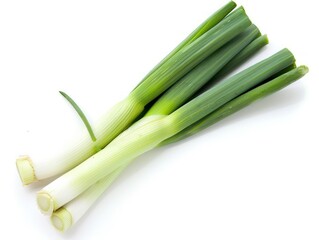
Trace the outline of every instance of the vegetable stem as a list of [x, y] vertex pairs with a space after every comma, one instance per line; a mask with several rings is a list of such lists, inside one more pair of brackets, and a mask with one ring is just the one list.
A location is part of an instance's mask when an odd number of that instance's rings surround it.
[[186, 46], [193, 42], [197, 39], [199, 38], [209, 30], [215, 26], [231, 12], [237, 5], [235, 2], [231, 1], [218, 10], [200, 25], [185, 39], [173, 50], [158, 64], [150, 71], [136, 87], [137, 87], [152, 74], [159, 68], [169, 59], [178, 52]]
[[144, 81], [136, 88], [131, 93], [137, 100], [145, 105], [158, 96], [191, 70], [210, 55], [246, 29], [251, 23], [242, 7], [240, 7], [233, 12], [225, 19], [224, 19], [215, 26], [193, 42], [186, 46], [180, 51], [178, 52], [161, 65], [161, 67], [155, 71]]
[[[212, 113], [170, 138], [162, 142], [157, 146], [162, 146], [179, 141], [191, 136], [216, 123], [228, 116], [238, 111], [256, 101], [276, 92], [298, 80], [308, 72], [308, 68], [305, 66], [301, 66], [281, 75], [258, 87], [257, 87], [227, 103]], [[53, 213], [51, 219], [52, 224], [60, 231], [65, 231], [77, 222], [102, 194], [119, 175], [123, 171], [126, 166], [119, 168], [104, 178], [93, 185], [83, 193]]]
[[39, 180], [58, 175], [64, 173], [73, 168], [96, 153], [96, 146], [103, 148], [132, 124], [141, 113], [146, 105], [161, 94], [177, 81], [210, 55], [242, 32], [252, 24], [242, 7], [238, 8], [227, 17], [222, 20], [215, 26], [207, 31], [198, 38], [194, 37], [190, 42], [165, 61], [155, 70], [122, 101], [115, 105], [96, 125], [92, 126], [93, 131], [97, 140], [93, 143], [88, 135], [83, 133], [77, 138], [77, 142], [71, 143], [66, 152], [58, 152], [54, 155], [50, 154], [43, 159], [32, 158], [32, 161], [24, 161], [24, 165], [30, 164], [29, 168], [34, 172], [25, 171], [26, 168], [20, 168], [21, 164], [17, 164], [18, 170], [22, 180], [27, 179]]
[[284, 49], [268, 58], [252, 66], [230, 78], [221, 82], [209, 90], [199, 96], [174, 112], [171, 115], [177, 119], [175, 123], [181, 130], [192, 124], [206, 115], [208, 111], [213, 111], [227, 102], [270, 77], [274, 74], [289, 66], [295, 62], [295, 58], [288, 49]]
[[74, 168], [51, 183], [38, 193], [37, 198], [38, 205], [42, 212], [49, 214], [56, 210], [79, 195], [95, 183], [120, 167], [128, 164], [136, 157], [154, 148], [166, 139], [171, 137], [204, 117], [234, 98], [242, 94], [265, 80], [269, 77], [294, 63], [295, 59], [289, 50], [285, 49], [263, 61], [220, 83], [211, 89], [187, 103], [169, 115], [156, 115], [143, 118], [124, 131], [105, 148]]
[[242, 51], [238, 54], [223, 68], [216, 74], [215, 78], [221, 78], [227, 74], [228, 74], [240, 65], [244, 63], [247, 59], [257, 53], [257, 51], [269, 43], [267, 35], [264, 35], [259, 37], [253, 41]]
[[54, 227], [58, 230], [64, 232], [77, 222], [89, 209], [94, 203], [105, 191], [113, 182], [120, 174], [124, 169], [123, 167], [116, 170], [110, 174], [106, 177], [96, 183], [76, 198], [62, 207], [60, 208], [51, 215], [51, 222]]
[[308, 72], [308, 68], [305, 66], [301, 66], [291, 70], [283, 75], [279, 76], [272, 80], [261, 85], [238, 97], [227, 103], [212, 113], [208, 115], [202, 119], [188, 127], [182, 131], [168, 139], [167, 139], [160, 143], [160, 146], [162, 146], [177, 142], [193, 135], [218, 122], [232, 114], [240, 110], [258, 100], [276, 92], [286, 87], [304, 76]]
[[229, 61], [253, 40], [261, 34], [255, 25], [252, 25], [243, 32], [238, 36], [229, 42], [198, 65], [191, 71], [166, 91], [153, 105], [146, 114], [145, 116], [160, 114], [167, 115], [171, 113], [179, 107], [190, 99], [199, 89], [210, 81], [214, 75], [220, 71]]

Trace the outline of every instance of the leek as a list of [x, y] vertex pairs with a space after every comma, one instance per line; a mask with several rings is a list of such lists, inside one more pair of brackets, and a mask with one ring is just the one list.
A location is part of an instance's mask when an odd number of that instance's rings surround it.
[[58, 175], [68, 171], [96, 153], [98, 149], [102, 149], [123, 131], [131, 125], [143, 110], [146, 105], [161, 94], [198, 64], [246, 29], [251, 23], [243, 8], [239, 8], [223, 19], [235, 6], [234, 2], [230, 2], [215, 15], [208, 20], [197, 30], [179, 47], [154, 69], [126, 98], [117, 104], [92, 128], [97, 140], [92, 143], [91, 139], [85, 132], [78, 137], [78, 143], [71, 143], [66, 152], [53, 154], [47, 154], [45, 158], [41, 159], [27, 157], [18, 158], [16, 163], [19, 174], [23, 184], [29, 184], [35, 181]]
[[89, 134], [83, 131], [76, 140], [66, 147], [66, 151], [48, 155], [44, 158], [37, 156], [22, 156], [17, 159], [16, 164], [22, 183], [27, 184], [60, 174], [62, 175], [38, 192], [36, 198], [39, 209], [45, 214], [51, 214], [51, 222], [55, 228], [61, 231], [67, 230], [81, 218], [101, 195], [134, 159], [144, 153], [154, 148], [173, 143], [184, 139], [193, 135], [243, 108], [248, 105], [285, 87], [304, 76], [309, 71], [305, 65], [296, 68], [294, 56], [288, 49], [284, 49], [270, 57], [225, 80], [222, 78], [268, 43], [267, 35], [262, 36], [256, 26], [252, 24], [242, 7], [234, 10], [237, 4], [231, 1], [206, 20], [149, 72], [129, 94], [129, 95], [108, 111], [97, 124], [91, 126], [82, 111], [72, 99], [64, 92], [60, 92], [72, 105], [83, 121]]
[[40, 209], [43, 213], [50, 214], [70, 201], [79, 195], [95, 183], [120, 167], [129, 164], [131, 160], [145, 152], [155, 147], [164, 140], [169, 138], [201, 119], [234, 98], [245, 92], [264, 81], [276, 73], [293, 64], [296, 60], [288, 49], [283, 50], [226, 80], [218, 84], [212, 88], [181, 107], [169, 115], [156, 115], [143, 118], [121, 134], [102, 150], [91, 157], [54, 181], [47, 186], [37, 194], [37, 202]]
[[[120, 174], [124, 170], [126, 166], [119, 168], [96, 183], [83, 193], [53, 213], [50, 220], [55, 228], [61, 231], [65, 231], [77, 222], [93, 204], [99, 197], [111, 184]], [[200, 73], [197, 69], [204, 70], [209, 70], [211, 73], [206, 80], [220, 69], [210, 70], [210, 69], [214, 69], [216, 64], [213, 60], [210, 64], [205, 63], [213, 57], [211, 56], [194, 69], [176, 84], [169, 89], [170, 95], [174, 96], [183, 92], [188, 94], [183, 96], [186, 98], [190, 92], [175, 86], [193, 76], [193, 84], [183, 84], [184, 88], [191, 88], [192, 93], [196, 91], [193, 85], [197, 85], [199, 80], [201, 81], [197, 74], [203, 77], [208, 76]], [[217, 65], [228, 61], [231, 56], [239, 51], [241, 47], [236, 49], [236, 47], [244, 45], [247, 42], [251, 41], [254, 37], [259, 35], [259, 31], [253, 25], [230, 43], [226, 45], [218, 51], [224, 60], [218, 60]], [[225, 65], [224, 65], [222, 69], [226, 68], [230, 71], [251, 56], [268, 43], [268, 40], [266, 36], [261, 36], [254, 40], [249, 44]], [[167, 99], [167, 92], [157, 101], [163, 101], [163, 97]], [[207, 65], [208, 69], [203, 69], [202, 65]], [[177, 102], [174, 103], [174, 109], [178, 106]], [[232, 46], [233, 54], [231, 54], [230, 46]], [[165, 106], [165, 113], [168, 114], [166, 106]], [[175, 88], [175, 92], [170, 89]], [[224, 50], [228, 47], [228, 51]]]
[[[296, 81], [302, 77], [308, 72], [308, 68], [304, 66], [300, 66], [258, 87], [230, 101], [215, 111], [187, 128], [168, 139], [160, 143], [159, 146], [165, 145], [179, 141], [193, 135], [214, 124], [258, 100], [276, 92], [282, 89]], [[51, 217], [51, 222], [55, 228], [61, 231], [65, 231], [68, 229], [78, 221], [110, 185], [119, 175], [125, 167], [121, 167], [96, 183], [83, 193], [54, 212]]]

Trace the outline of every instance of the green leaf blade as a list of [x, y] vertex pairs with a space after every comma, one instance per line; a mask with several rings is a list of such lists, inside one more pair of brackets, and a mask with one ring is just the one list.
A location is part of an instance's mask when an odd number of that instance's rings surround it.
[[88, 120], [85, 115], [81, 109], [69, 95], [62, 91], [59, 91], [59, 92], [71, 105], [77, 113], [83, 122], [93, 142], [95, 142], [97, 140], [94, 133], [92, 128]]

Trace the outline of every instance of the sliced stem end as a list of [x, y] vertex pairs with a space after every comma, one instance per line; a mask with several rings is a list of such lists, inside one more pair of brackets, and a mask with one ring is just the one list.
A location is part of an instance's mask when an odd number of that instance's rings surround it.
[[302, 65], [298, 67], [298, 71], [303, 75], [305, 75], [309, 72], [309, 68], [307, 66], [303, 65]]
[[55, 208], [55, 202], [54, 200], [49, 193], [42, 191], [37, 193], [37, 204], [40, 210], [43, 214], [50, 215], [52, 214]]
[[62, 207], [56, 211], [52, 214], [50, 219], [52, 224], [57, 230], [61, 232], [65, 232], [67, 230], [73, 225], [73, 221], [71, 213], [66, 209], [66, 208]]
[[26, 156], [20, 156], [16, 161], [16, 166], [21, 180], [23, 184], [23, 185], [27, 185], [37, 181], [34, 170], [31, 158], [30, 157], [25, 155]]

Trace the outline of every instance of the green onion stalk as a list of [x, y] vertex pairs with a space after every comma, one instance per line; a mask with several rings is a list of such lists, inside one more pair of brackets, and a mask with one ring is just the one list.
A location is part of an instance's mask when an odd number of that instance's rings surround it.
[[154, 115], [143, 118], [122, 133], [103, 149], [85, 161], [52, 182], [40, 191], [37, 195], [37, 202], [40, 209], [43, 213], [50, 214], [66, 204], [78, 196], [90, 187], [111, 173], [128, 164], [135, 158], [159, 145], [163, 141], [170, 138], [216, 110], [228, 102], [246, 92], [282, 70], [295, 63], [294, 57], [289, 50], [284, 49], [272, 56], [217, 84], [212, 88], [182, 106], [168, 115]]
[[163, 146], [180, 141], [184, 139], [194, 135], [203, 130], [220, 121], [234, 113], [244, 108], [252, 103], [276, 92], [284, 88], [298, 80], [308, 73], [308, 68], [305, 66], [299, 66], [299, 67], [292, 69], [285, 73], [253, 89], [229, 102], [224, 105], [212, 113], [203, 118], [197, 122], [186, 128], [182, 131], [160, 143], [159, 146]]
[[159, 115], [167, 115], [171, 113], [186, 102], [200, 89], [213, 79], [214, 76], [225, 66], [240, 52], [255, 39], [261, 35], [258, 29], [255, 25], [252, 25], [238, 36], [207, 58], [186, 75], [177, 82], [166, 91], [152, 106], [144, 116]]
[[95, 134], [96, 141], [92, 141], [91, 137], [84, 132], [77, 138], [77, 142], [70, 143], [65, 152], [59, 152], [48, 154], [44, 157], [33, 158], [26, 156], [17, 159], [16, 165], [23, 184], [29, 184], [36, 181], [64, 173], [73, 168], [102, 149], [121, 133], [121, 132], [129, 127], [141, 113], [146, 105], [155, 99], [200, 63], [223, 46], [247, 29], [252, 24], [242, 7], [231, 12], [236, 6], [235, 2], [230, 2], [218, 11], [207, 20], [196, 30], [180, 45], [149, 73], [145, 79], [123, 100], [114, 106], [96, 125], [92, 126], [92, 129]]
[[[259, 32], [253, 24], [252, 26], [239, 36], [237, 37], [218, 51], [222, 59], [217, 59], [215, 63], [213, 56], [210, 57], [195, 68], [177, 83], [170, 88], [169, 93], [165, 94], [158, 99], [158, 101], [168, 101], [170, 95], [174, 100], [174, 96], [183, 93], [183, 97], [187, 98], [199, 88], [205, 82], [214, 82], [216, 78], [214, 75], [220, 68], [214, 69], [218, 66], [223, 65], [222, 69], [227, 68], [229, 72], [252, 56], [268, 43], [268, 40], [266, 36], [259, 36]], [[96, 183], [83, 193], [53, 213], [51, 219], [53, 226], [60, 231], [65, 231], [77, 222], [88, 210], [99, 197], [112, 183], [127, 166], [122, 166]], [[163, 111], [156, 107], [161, 113], [165, 112], [167, 115], [175, 109], [185, 101], [170, 101], [175, 103], [168, 109], [165, 105]], [[184, 84], [182, 90], [179, 83], [190, 79], [190, 75], [194, 79], [188, 84]], [[83, 120], [82, 110], [79, 114]], [[258, 37], [251, 42], [250, 42], [254, 37]], [[242, 49], [242, 48], [243, 44], [247, 46]], [[232, 56], [237, 52], [235, 57]], [[210, 65], [206, 63], [210, 61]], [[226, 65], [221, 64], [227, 62]], [[226, 47], [229, 50], [225, 51]], [[207, 69], [203, 68], [205, 65]], [[154, 109], [151, 110], [155, 113]], [[173, 91], [170, 89], [176, 89]], [[249, 41], [250, 43], [246, 45]], [[231, 57], [233, 58], [229, 61]]]
[[[183, 130], [172, 137], [160, 143], [158, 146], [162, 146], [179, 141], [191, 136], [220, 121], [230, 115], [257, 101], [282, 89], [296, 81], [302, 77], [308, 72], [308, 68], [305, 66], [301, 66], [281, 75], [260, 86], [253, 89], [235, 98], [202, 119]], [[125, 167], [121, 167], [104, 178], [93, 185], [83, 193], [54, 212], [51, 216], [51, 221], [54, 227], [60, 231], [65, 231], [77, 222], [88, 210], [94, 203], [121, 173]]]

